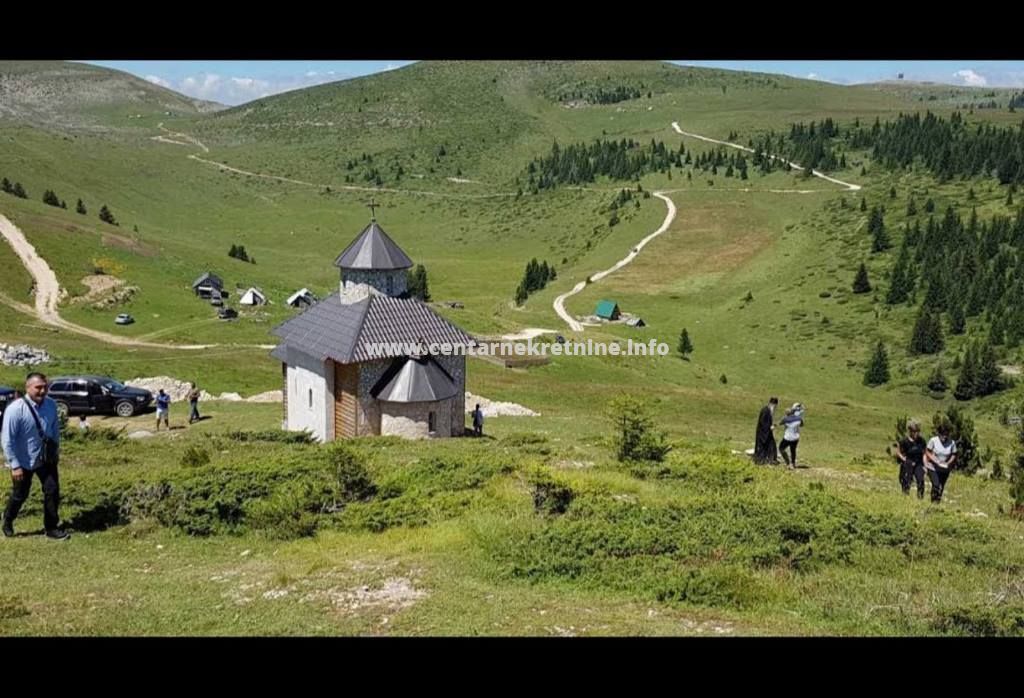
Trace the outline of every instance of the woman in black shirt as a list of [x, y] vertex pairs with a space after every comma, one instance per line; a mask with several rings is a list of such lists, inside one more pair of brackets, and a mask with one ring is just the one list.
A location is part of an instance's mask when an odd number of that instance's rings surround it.
[[920, 424], [915, 420], [910, 420], [907, 425], [908, 436], [901, 440], [897, 446], [897, 458], [900, 464], [899, 480], [903, 493], [909, 495], [912, 477], [916, 481], [918, 498], [923, 499], [925, 486], [924, 481], [924, 455], [926, 448], [926, 442], [920, 434]]

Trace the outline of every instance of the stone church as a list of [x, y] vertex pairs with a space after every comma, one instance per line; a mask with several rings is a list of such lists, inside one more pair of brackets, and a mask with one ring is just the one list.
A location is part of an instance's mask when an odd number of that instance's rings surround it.
[[295, 431], [310, 430], [320, 442], [369, 435], [396, 435], [409, 438], [455, 437], [464, 434], [466, 356], [399, 355], [376, 359], [367, 348], [372, 343], [401, 342], [428, 344], [435, 341], [470, 347], [474, 339], [407, 292], [407, 271], [414, 263], [372, 218], [370, 223], [333, 263], [340, 269], [340, 289], [272, 330], [281, 342], [270, 354], [281, 361], [284, 386], [284, 429]]

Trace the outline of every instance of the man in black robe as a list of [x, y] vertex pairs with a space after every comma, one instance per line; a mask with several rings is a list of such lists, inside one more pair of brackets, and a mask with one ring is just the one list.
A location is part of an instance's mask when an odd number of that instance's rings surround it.
[[777, 446], [772, 432], [774, 410], [778, 403], [778, 398], [772, 396], [767, 404], [762, 409], [759, 415], [755, 439], [754, 462], [758, 464], [776, 464], [778, 460]]

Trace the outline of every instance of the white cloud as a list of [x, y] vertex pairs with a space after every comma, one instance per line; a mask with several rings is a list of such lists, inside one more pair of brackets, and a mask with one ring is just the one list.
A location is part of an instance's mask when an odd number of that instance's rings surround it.
[[203, 73], [185, 77], [177, 81], [169, 81], [153, 76], [147, 76], [148, 80], [177, 91], [190, 97], [214, 101], [233, 106], [271, 95], [346, 78], [349, 76], [331, 71], [324, 72], [308, 71], [301, 74], [263, 77], [237, 76], [223, 77], [219, 75]]
[[813, 72], [811, 72], [805, 77], [808, 79], [812, 80], [816, 80], [820, 79], [818, 74]]
[[987, 78], [970, 69], [966, 69], [955, 72], [953, 77], [961, 79], [964, 85], [982, 87], [988, 84]]
[[154, 84], [167, 88], [173, 88], [172, 84], [168, 81], [158, 76], [152, 75], [147, 75], [144, 79]]

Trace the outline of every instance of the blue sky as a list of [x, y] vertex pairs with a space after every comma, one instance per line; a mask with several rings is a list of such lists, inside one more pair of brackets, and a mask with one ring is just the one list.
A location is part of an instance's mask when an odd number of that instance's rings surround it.
[[[87, 62], [128, 72], [187, 95], [233, 105], [288, 90], [385, 71], [408, 65], [411, 61], [91, 61]], [[909, 61], [697, 61], [673, 60], [679, 64], [783, 74], [844, 84], [851, 84], [896, 78], [902, 72], [906, 80], [929, 81], [958, 85], [1024, 88], [1024, 61], [977, 61], [971, 60]]]

